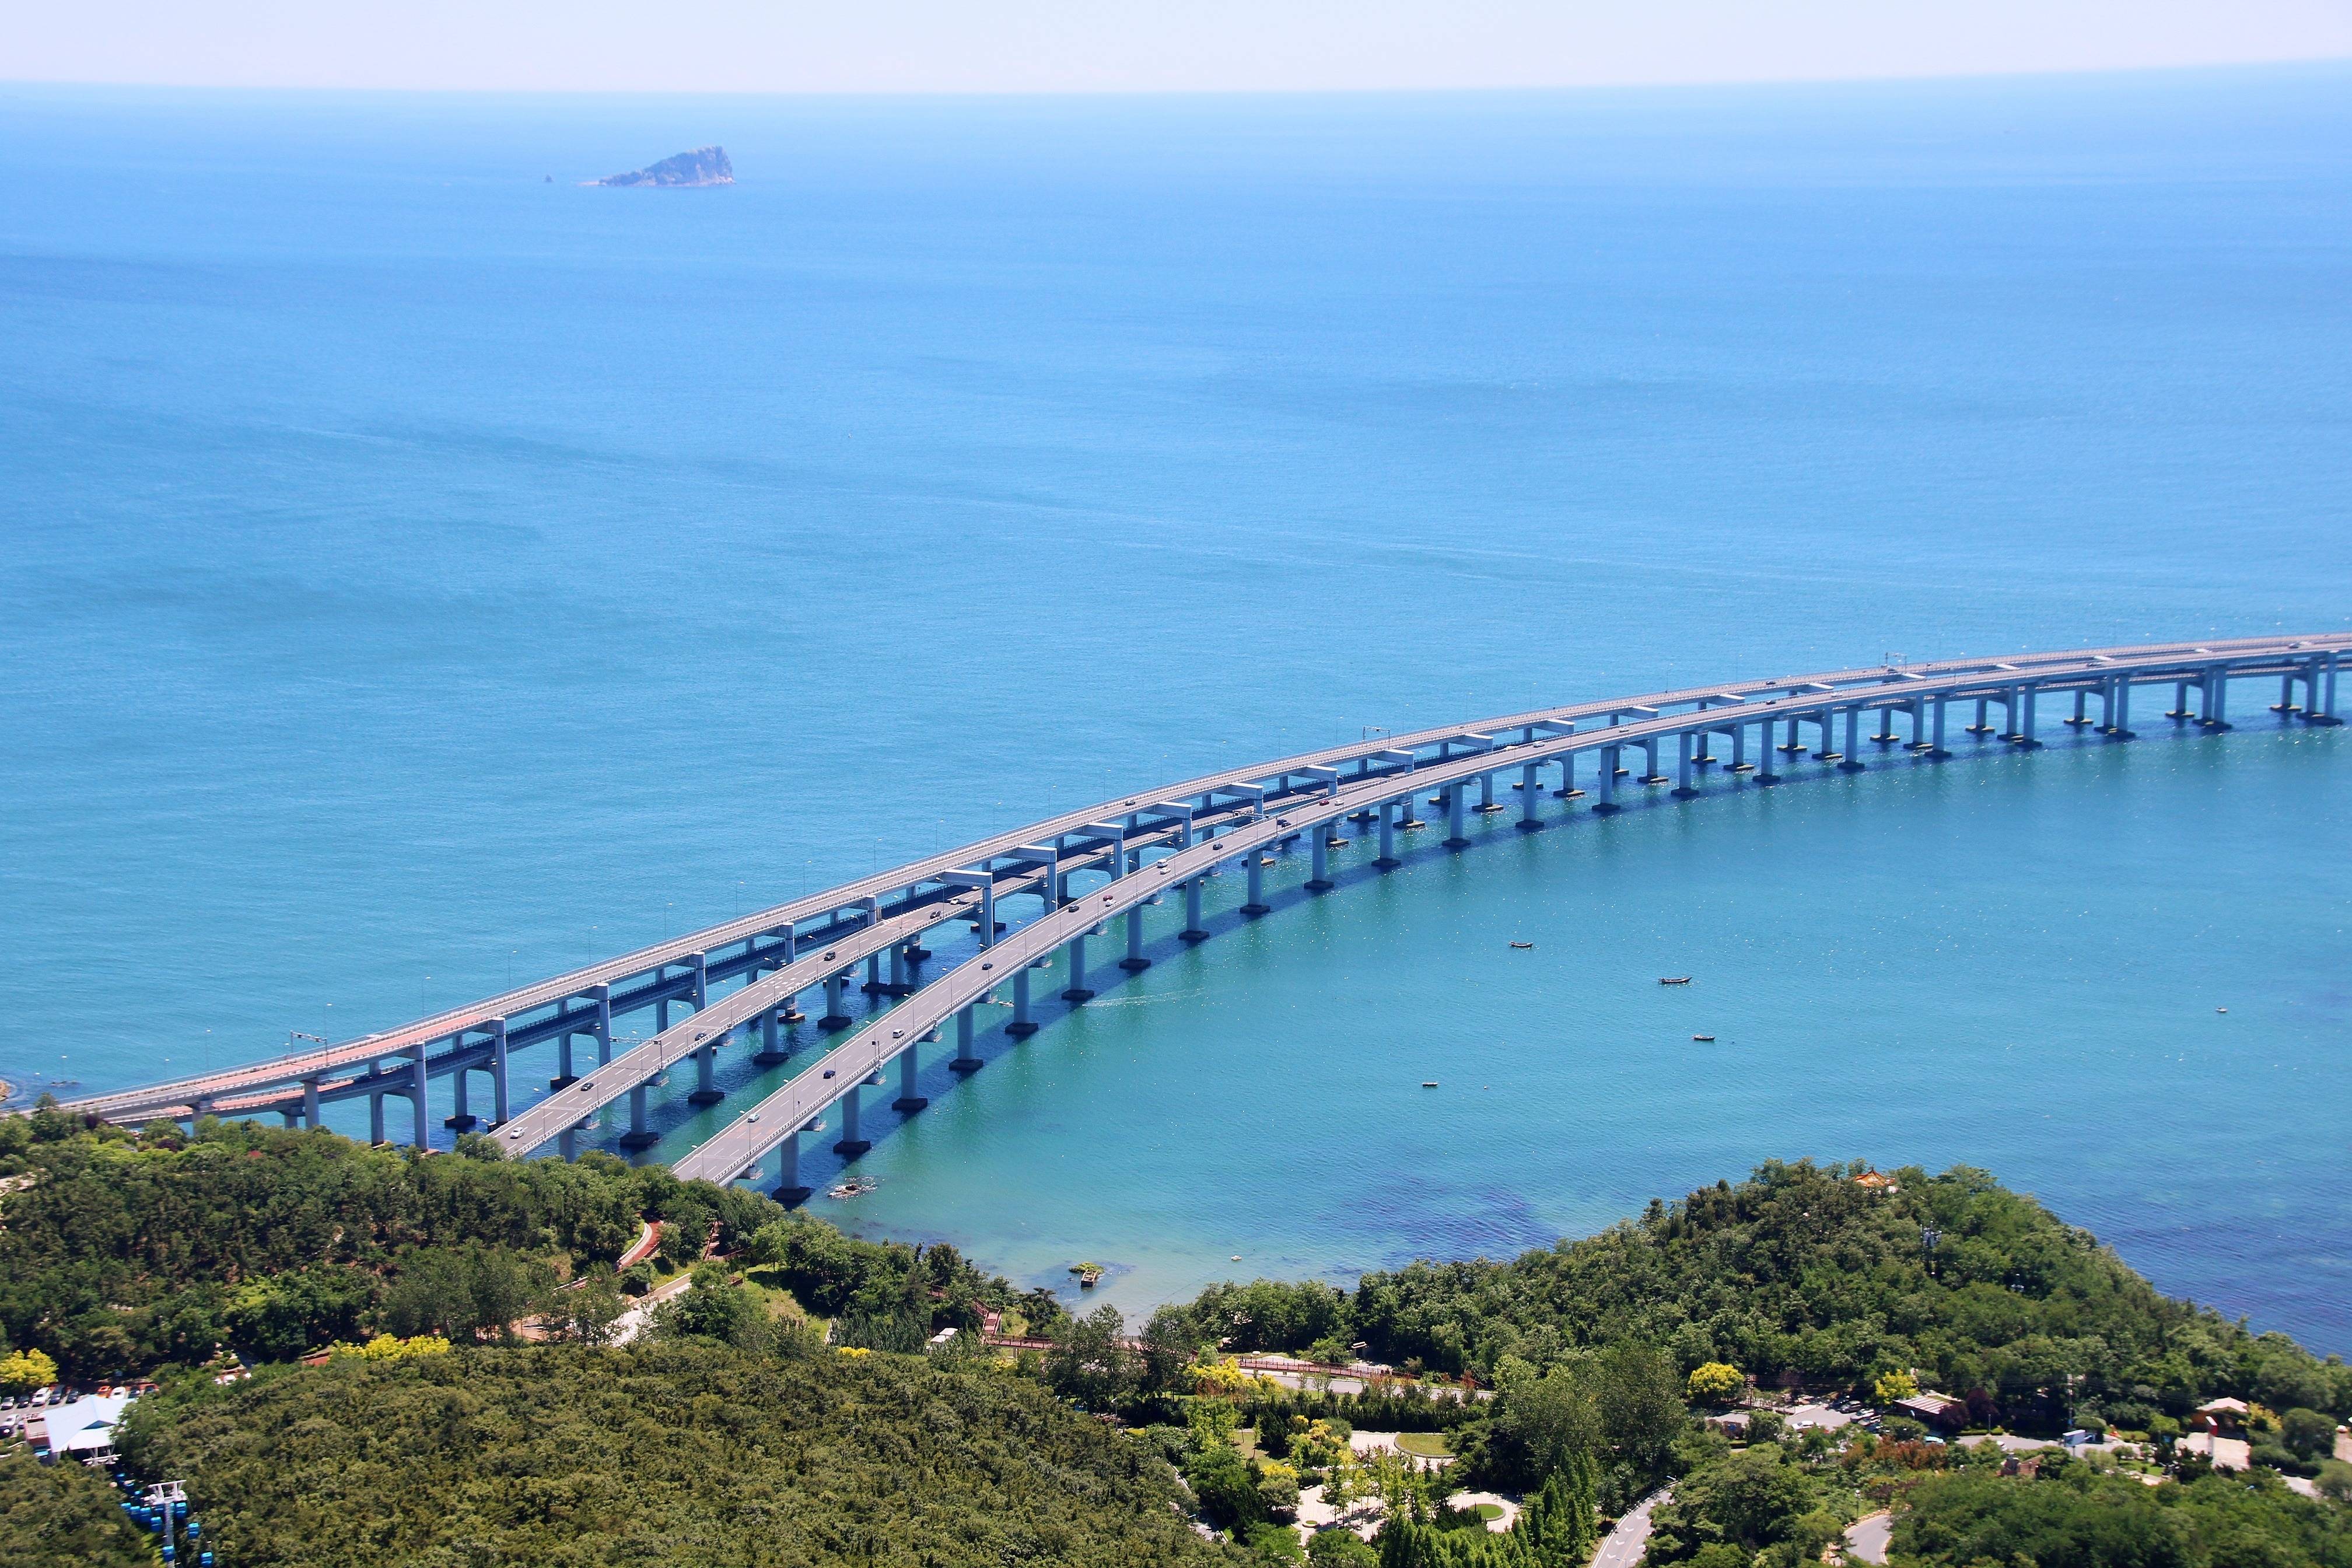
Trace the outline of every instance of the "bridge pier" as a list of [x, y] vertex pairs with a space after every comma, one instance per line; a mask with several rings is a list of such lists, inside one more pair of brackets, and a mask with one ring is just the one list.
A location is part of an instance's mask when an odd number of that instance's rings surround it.
[[1037, 1032], [1039, 1026], [1031, 1016], [1031, 994], [1030, 968], [1024, 964], [1016, 971], [1013, 982], [1013, 1018], [1005, 1027], [1006, 1034], [1013, 1038], [1024, 1038]]
[[594, 1027], [600, 1067], [609, 1064], [612, 1056], [613, 1014], [611, 1003], [612, 988], [609, 984], [599, 983], [589, 987], [589, 994], [596, 1007]]
[[1686, 799], [1695, 798], [1699, 793], [1693, 785], [1694, 757], [1691, 732], [1686, 731], [1678, 733], [1678, 785], [1672, 793], [1675, 798]]
[[825, 1013], [818, 1021], [817, 1027], [826, 1031], [838, 1031], [849, 1027], [852, 1022], [845, 1013], [846, 971], [827, 977], [824, 982]]
[[1843, 754], [1835, 749], [1834, 727], [1836, 716], [1834, 709], [1826, 707], [1812, 718], [1820, 729], [1819, 744], [1813, 754], [1817, 763], [1831, 763], [1843, 760]]
[[1980, 696], [1975, 700], [1975, 723], [1965, 728], [1964, 732], [1979, 735], [1990, 734], [1991, 731], [1988, 721], [1989, 699]]
[[801, 1184], [799, 1166], [801, 1131], [795, 1130], [782, 1140], [775, 1152], [779, 1181], [772, 1194], [779, 1203], [788, 1207], [799, 1206], [813, 1195], [813, 1189]]
[[1946, 733], [1947, 700], [1940, 696], [1934, 700], [1929, 747], [1925, 754], [1932, 760], [1947, 760], [1951, 756], [1945, 744]]
[[1522, 766], [1520, 784], [1521, 816], [1517, 826], [1523, 831], [1539, 830], [1544, 825], [1538, 817], [1538, 805], [1541, 794], [1538, 779], [1538, 764], [1529, 763]]
[[1840, 771], [1863, 771], [1866, 765], [1858, 759], [1861, 709], [1858, 705], [1845, 709], [1845, 742]]
[[1205, 940], [1209, 934], [1204, 929], [1202, 906], [1205, 878], [1194, 877], [1185, 883], [1186, 927], [1180, 934], [1181, 939], [1188, 942], [1196, 942]]
[[1646, 785], [1654, 785], [1668, 783], [1667, 776], [1660, 771], [1657, 761], [1658, 741], [1654, 736], [1637, 742], [1643, 752], [1645, 771], [1639, 782]]
[[1608, 815], [1617, 813], [1621, 808], [1615, 801], [1615, 782], [1620, 771], [1618, 766], [1619, 746], [1612, 744], [1601, 748], [1600, 768], [1601, 799], [1591, 807], [1595, 815]]
[[[975, 1056], [973, 1048], [975, 1026], [973, 1008], [967, 1006], [957, 1011], [956, 1017], [957, 1039], [957, 1055], [949, 1064], [951, 1070], [963, 1075], [978, 1070], [984, 1063]], [[1035, 1026], [1033, 1022], [1026, 1032], [1034, 1032]], [[911, 1087], [911, 1077], [908, 1081]], [[1008, 1034], [1013, 1032], [1008, 1027]]]
[[[918, 1094], [919, 1060], [917, 1045], [909, 1044], [898, 1057], [899, 1075], [899, 1094], [892, 1102], [892, 1110], [903, 1115], [911, 1114], [928, 1107], [928, 1099]], [[971, 1010], [965, 1009], [958, 1016], [969, 1018]]]
[[1752, 765], [1748, 763], [1745, 756], [1747, 726], [1744, 722], [1735, 721], [1731, 728], [1733, 749], [1729, 771], [1736, 774], [1753, 772]]
[[369, 1093], [370, 1117], [370, 1142], [372, 1145], [381, 1146], [386, 1143], [386, 1131], [383, 1091], [376, 1090]]
[[1570, 799], [1580, 797], [1583, 792], [1576, 787], [1574, 781], [1577, 753], [1571, 752], [1561, 755], [1562, 785], [1556, 795], [1558, 798]]
[[2117, 740], [2128, 740], [2134, 738], [2130, 726], [2129, 710], [2132, 683], [2129, 675], [2119, 675], [2115, 679], [2114, 705], [2110, 729], [2111, 735]]
[[320, 1079], [314, 1076], [302, 1079], [302, 1101], [301, 1110], [303, 1123], [308, 1129], [316, 1130], [320, 1124]]
[[2336, 701], [2337, 673], [2340, 663], [2339, 656], [2332, 652], [2325, 658], [2325, 677], [2324, 694], [2318, 700], [2319, 714], [2315, 721], [2330, 726], [2341, 723], [2336, 712]]
[[2201, 727], [2216, 731], [2231, 728], [2226, 719], [2227, 677], [2220, 668], [2209, 671], [2204, 681], [2203, 714], [2200, 721]]
[[2193, 716], [2189, 707], [2188, 695], [2190, 682], [2182, 680], [2176, 682], [2175, 708], [2162, 715], [2177, 721], [2186, 721]]
[[567, 1029], [558, 1037], [558, 1073], [548, 1084], [550, 1090], [560, 1090], [578, 1079], [574, 1070], [573, 1049], [573, 1033]]
[[[1125, 915], [1127, 944], [1126, 955], [1120, 960], [1119, 967], [1129, 973], [1139, 973], [1150, 967], [1150, 961], [1143, 955], [1144, 919], [1142, 907], [1139, 905], [1129, 910]], [[1324, 852], [1318, 836], [1315, 847], [1316, 858], [1319, 860]]]
[[1240, 911], [1246, 916], [1257, 916], [1268, 912], [1270, 907], [1265, 901], [1263, 883], [1263, 862], [1265, 858], [1261, 848], [1252, 848], [1245, 855], [1247, 897]]
[[2300, 710], [2294, 700], [2294, 689], [2299, 675], [2291, 668], [2282, 677], [2280, 699], [2270, 710], [2284, 715], [2291, 715]]
[[689, 1105], [702, 1106], [719, 1102], [725, 1097], [715, 1085], [715, 1070], [718, 1050], [729, 1037], [724, 1035], [719, 1039], [706, 1044], [693, 1053], [697, 1075], [697, 1088], [687, 1096]]
[[1086, 970], [1085, 950], [1087, 936], [1083, 931], [1067, 942], [1069, 984], [1061, 994], [1062, 999], [1075, 1003], [1082, 1003], [1094, 997], [1097, 994], [1085, 986]]
[[451, 1075], [453, 1089], [453, 1114], [444, 1120], [444, 1127], [462, 1132], [469, 1131], [478, 1125], [478, 1119], [468, 1112], [468, 1083], [471, 1067], [460, 1066]]
[[845, 1159], [854, 1159], [869, 1151], [872, 1143], [862, 1136], [860, 1108], [862, 1079], [849, 1086], [839, 1101], [842, 1110], [842, 1137], [834, 1146], [834, 1152]]
[[752, 1057], [754, 1067], [766, 1068], [780, 1065], [788, 1060], [791, 1053], [782, 1047], [779, 1027], [780, 1019], [777, 1010], [771, 1010], [762, 1016], [761, 1047]]
[[421, 1043], [413, 1048], [409, 1091], [412, 1105], [414, 1146], [421, 1150], [430, 1148], [427, 1057], [427, 1045]]
[[1754, 775], [1756, 783], [1767, 785], [1780, 783], [1780, 775], [1770, 771], [1772, 764], [1772, 755], [1775, 749], [1773, 739], [1778, 721], [1769, 716], [1759, 720], [1759, 755], [1761, 763]]
[[2087, 714], [2088, 689], [2077, 688], [2074, 693], [2074, 710], [2072, 716], [2063, 721], [2070, 726], [2079, 729], [2089, 725], [2091, 721]]
[[622, 1150], [635, 1151], [652, 1146], [659, 1139], [647, 1126], [647, 1085], [640, 1083], [632, 1088], [629, 1097], [629, 1127], [617, 1142]]
[[1310, 876], [1304, 885], [1307, 890], [1318, 893], [1328, 890], [1333, 885], [1328, 873], [1328, 848], [1326, 834], [1320, 824], [1309, 829], [1310, 844]]
[[1375, 867], [1381, 869], [1391, 868], [1401, 863], [1394, 853], [1394, 802], [1383, 802], [1378, 806], [1379, 826], [1379, 853], [1374, 862]]
[[1880, 710], [1881, 722], [1879, 731], [1872, 737], [1873, 742], [1883, 747], [1894, 744], [1898, 738], [1894, 731], [1894, 721], [1896, 710], [1892, 705]]
[[1449, 837], [1444, 841], [1447, 847], [1458, 849], [1468, 847], [1465, 829], [1465, 789], [1464, 781], [1458, 781], [1445, 791], [1447, 805]]
[[500, 1125], [509, 1119], [508, 1027], [506, 1018], [492, 1019], [489, 1065], [493, 1091], [493, 1126]]
[[1479, 776], [1481, 795], [1477, 810], [1482, 814], [1491, 814], [1500, 809], [1494, 798], [1494, 774], [1490, 773]]

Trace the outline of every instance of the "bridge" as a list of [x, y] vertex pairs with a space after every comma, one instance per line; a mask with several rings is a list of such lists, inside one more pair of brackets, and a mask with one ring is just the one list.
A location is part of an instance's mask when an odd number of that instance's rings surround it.
[[[315, 1127], [325, 1104], [366, 1099], [373, 1140], [385, 1142], [387, 1100], [406, 1101], [411, 1142], [429, 1147], [434, 1081], [448, 1085], [449, 1128], [486, 1127], [516, 1157], [555, 1144], [565, 1157], [606, 1108], [627, 1102], [623, 1148], [650, 1147], [648, 1091], [677, 1069], [697, 1073], [693, 1104], [721, 1101], [715, 1071], [722, 1051], [747, 1043], [761, 1068], [794, 1060], [806, 1027], [832, 1043], [674, 1166], [681, 1176], [733, 1181], [774, 1156], [781, 1198], [798, 1201], [801, 1141], [837, 1107], [845, 1157], [862, 1153], [862, 1089], [898, 1071], [897, 1110], [915, 1112], [921, 1047], [954, 1029], [957, 1072], [979, 1068], [972, 1043], [984, 1008], [1016, 1039], [1034, 1031], [1034, 977], [1060, 957], [1071, 1004], [1091, 998], [1088, 943], [1123, 925], [1120, 972], [1145, 969], [1146, 910], [1182, 896], [1184, 941], [1202, 941], [1208, 883], [1237, 862], [1244, 876], [1244, 917], [1265, 913], [1265, 868], [1305, 841], [1310, 894], [1330, 889], [1332, 856], [1374, 847], [1373, 867], [1397, 865], [1398, 836], [1423, 828], [1423, 805], [1441, 813], [1448, 847], [1465, 847], [1468, 814], [1507, 811], [1496, 782], [1515, 772], [1520, 829], [1538, 831], [1577, 811], [1607, 816], [1630, 788], [1768, 787], [1798, 771], [1947, 759], [1954, 744], [2035, 748], [2047, 705], [2072, 705], [2059, 723], [2116, 742], [2129, 741], [2136, 694], [2168, 694], [2168, 722], [2225, 731], [2232, 682], [2277, 680], [2280, 722], [2336, 725], [2337, 672], [2352, 633], [2045, 652], [2002, 658], [1880, 666], [1575, 704], [1345, 745], [1210, 774], [1068, 813], [390, 1030], [206, 1075], [76, 1100], [67, 1109], [119, 1122], [271, 1112]], [[548, 1092], [518, 1112], [509, 1089], [515, 1052], [553, 1047]], [[970, 927], [972, 955], [926, 980], [927, 938], [948, 927]], [[615, 1053], [615, 1019], [649, 1012], [655, 1033]], [[853, 1020], [845, 994], [860, 971], [876, 1010]], [[474, 1075], [489, 1080], [486, 1122], [470, 1110]], [[799, 1004], [822, 999], [814, 1021]]]

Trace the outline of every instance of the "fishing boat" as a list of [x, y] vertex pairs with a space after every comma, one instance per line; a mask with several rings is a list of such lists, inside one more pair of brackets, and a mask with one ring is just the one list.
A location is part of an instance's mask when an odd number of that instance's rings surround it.
[[1662, 977], [1658, 980], [1661, 985], [1685, 985], [1690, 984], [1693, 977], [1689, 975], [1675, 977]]
[[1713, 1035], [1699, 1034], [1692, 1036], [1693, 1041], [1700, 1043], [1714, 1043], [1717, 1037]]
[[1439, 1080], [1423, 1080], [1422, 1087], [1425, 1089], [1434, 1089], [1439, 1087]]
[[1535, 944], [1528, 942], [1513, 942], [1508, 945], [1515, 950], [1531, 950]]

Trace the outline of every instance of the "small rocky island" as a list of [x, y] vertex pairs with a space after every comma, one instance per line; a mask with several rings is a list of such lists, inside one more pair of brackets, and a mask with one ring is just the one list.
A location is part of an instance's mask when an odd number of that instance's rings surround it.
[[609, 187], [648, 186], [680, 188], [732, 184], [734, 181], [730, 161], [722, 146], [711, 145], [674, 155], [635, 171], [612, 175], [586, 184]]

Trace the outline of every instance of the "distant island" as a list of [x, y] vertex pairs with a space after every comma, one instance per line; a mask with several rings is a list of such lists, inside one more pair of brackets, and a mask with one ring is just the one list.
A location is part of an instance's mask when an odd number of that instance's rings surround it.
[[730, 161], [723, 147], [713, 145], [674, 155], [635, 171], [612, 175], [584, 184], [607, 187], [649, 186], [684, 188], [730, 184], [735, 183]]

